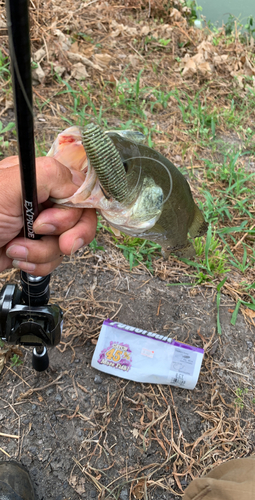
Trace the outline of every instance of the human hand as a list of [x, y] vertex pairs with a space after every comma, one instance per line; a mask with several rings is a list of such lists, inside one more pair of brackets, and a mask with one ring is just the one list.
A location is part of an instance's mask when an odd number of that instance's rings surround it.
[[34, 233], [43, 235], [40, 240], [33, 240], [21, 237], [23, 225], [22, 196], [18, 161], [18, 157], [14, 156], [0, 162], [0, 183], [1, 187], [0, 198], [0, 272], [8, 268], [15, 267], [34, 275], [43, 276], [48, 274], [60, 264], [64, 254], [70, 255], [83, 246], [89, 244], [95, 237], [97, 221], [95, 209], [70, 208], [49, 203], [49, 197], [70, 197], [84, 181], [84, 174], [75, 171], [73, 176], [69, 169], [54, 159], [47, 157], [37, 158], [36, 163], [37, 191], [39, 207], [41, 212], [34, 223]]

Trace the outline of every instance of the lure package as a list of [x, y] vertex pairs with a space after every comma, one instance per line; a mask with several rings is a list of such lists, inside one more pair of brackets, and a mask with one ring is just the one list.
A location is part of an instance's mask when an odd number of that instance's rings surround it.
[[199, 348], [182, 343], [165, 336], [113, 321], [108, 319], [103, 323], [100, 334], [94, 353], [92, 360], [92, 367], [103, 372], [126, 379], [138, 382], [172, 385], [187, 389], [194, 389], [198, 380], [204, 352], [203, 348]]

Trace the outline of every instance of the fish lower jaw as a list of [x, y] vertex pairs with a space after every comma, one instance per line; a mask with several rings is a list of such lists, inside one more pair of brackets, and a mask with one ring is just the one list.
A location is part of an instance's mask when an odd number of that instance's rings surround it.
[[112, 220], [107, 213], [102, 210], [99, 210], [100, 215], [114, 228], [127, 234], [131, 236], [135, 236], [141, 234], [150, 229], [155, 225], [159, 217], [159, 216], [154, 217], [148, 221], [149, 220], [141, 222], [135, 221], [132, 224], [132, 221], [128, 220], [124, 221], [116, 222], [116, 216]]

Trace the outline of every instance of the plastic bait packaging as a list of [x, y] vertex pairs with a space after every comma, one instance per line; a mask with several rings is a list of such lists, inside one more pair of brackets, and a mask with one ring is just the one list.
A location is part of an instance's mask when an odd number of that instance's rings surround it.
[[92, 367], [103, 372], [126, 379], [138, 382], [172, 385], [187, 389], [194, 389], [198, 380], [204, 352], [202, 348], [191, 346], [177, 341], [165, 336], [113, 321], [108, 319], [103, 323], [99, 337], [92, 360]]

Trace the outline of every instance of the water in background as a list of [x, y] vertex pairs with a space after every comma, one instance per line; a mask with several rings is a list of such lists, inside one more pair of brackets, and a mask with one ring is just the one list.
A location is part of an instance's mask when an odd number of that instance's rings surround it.
[[201, 14], [206, 17], [207, 22], [211, 22], [215, 25], [219, 27], [223, 24], [222, 23], [226, 24], [230, 14], [238, 18], [239, 22], [244, 25], [249, 17], [252, 16], [255, 20], [255, 0], [245, 0], [241, 3], [240, 0], [197, 0], [197, 4], [202, 7], [202, 11], [198, 11], [198, 17], [200, 18]]

